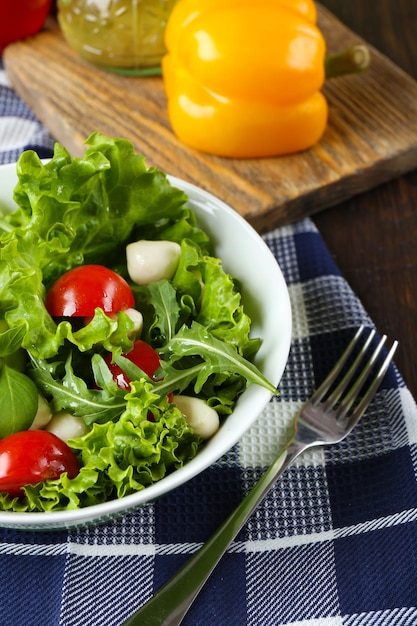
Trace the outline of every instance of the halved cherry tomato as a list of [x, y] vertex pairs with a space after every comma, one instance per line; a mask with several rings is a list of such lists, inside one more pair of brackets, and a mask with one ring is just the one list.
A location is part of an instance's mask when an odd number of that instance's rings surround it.
[[21, 488], [26, 485], [39, 483], [51, 479], [56, 479], [65, 471], [71, 479], [78, 474], [80, 468], [76, 456], [66, 443], [50, 432], [39, 430], [16, 432], [0, 440], [0, 492], [6, 492], [12, 497], [20, 497], [23, 493]]
[[[160, 361], [158, 353], [147, 343], [142, 340], [136, 340], [131, 351], [123, 356], [132, 362], [145, 372], [148, 376], [152, 378], [155, 372], [160, 367]], [[130, 380], [118, 365], [111, 362], [111, 355], [109, 354], [106, 358], [106, 362], [118, 387], [124, 390], [130, 390]]]
[[83, 265], [66, 272], [53, 284], [46, 296], [45, 304], [48, 311], [53, 317], [71, 317], [75, 316], [86, 317], [93, 317], [96, 308], [101, 308], [106, 314], [114, 314], [134, 306], [134, 297], [130, 287], [123, 277], [112, 270], [101, 265]]

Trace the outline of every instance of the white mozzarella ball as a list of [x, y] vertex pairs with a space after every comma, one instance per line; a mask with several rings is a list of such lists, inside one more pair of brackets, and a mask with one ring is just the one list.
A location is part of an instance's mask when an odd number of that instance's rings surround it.
[[38, 394], [38, 409], [31, 426], [30, 426], [29, 430], [40, 430], [45, 428], [52, 418], [53, 413], [48, 403], [42, 395]]
[[89, 428], [82, 418], [73, 415], [64, 410], [54, 415], [46, 428], [47, 431], [53, 433], [65, 442], [69, 439], [82, 436], [88, 432]]
[[124, 311], [128, 316], [134, 324], [133, 329], [130, 334], [132, 336], [138, 337], [141, 335], [143, 328], [143, 316], [141, 312], [133, 308], [129, 308]]
[[219, 429], [220, 423], [218, 414], [213, 408], [209, 407], [205, 401], [198, 398], [181, 395], [173, 395], [173, 402], [183, 414], [188, 423], [197, 435], [204, 439], [208, 439]]
[[141, 240], [127, 245], [126, 250], [128, 272], [132, 281], [140, 285], [144, 285], [164, 279], [171, 279], [176, 271], [181, 254], [181, 248], [178, 243], [170, 241], [156, 241]]

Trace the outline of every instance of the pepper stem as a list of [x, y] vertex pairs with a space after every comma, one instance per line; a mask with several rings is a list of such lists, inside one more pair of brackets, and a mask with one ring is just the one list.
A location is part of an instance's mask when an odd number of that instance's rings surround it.
[[371, 59], [369, 48], [361, 44], [359, 44], [346, 49], [339, 53], [325, 56], [325, 71], [326, 79], [331, 78], [339, 77], [346, 74], [359, 73], [364, 71], [369, 67]]

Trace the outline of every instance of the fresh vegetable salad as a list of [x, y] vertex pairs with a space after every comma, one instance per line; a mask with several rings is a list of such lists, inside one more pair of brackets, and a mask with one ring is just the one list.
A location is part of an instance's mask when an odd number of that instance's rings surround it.
[[261, 341], [250, 337], [251, 322], [243, 308], [239, 290], [212, 250], [209, 236], [200, 229], [184, 192], [172, 186], [164, 173], [153, 167], [149, 168], [130, 142], [93, 133], [88, 140], [83, 158], [73, 158], [62, 145], [56, 144], [53, 158], [44, 164], [32, 150], [23, 153], [17, 163], [18, 182], [13, 193], [17, 210], [0, 218], [0, 509], [16, 511], [49, 511], [83, 507], [118, 498], [145, 488], [189, 461], [232, 410], [248, 384], [258, 384], [275, 393], [276, 389], [252, 363]]

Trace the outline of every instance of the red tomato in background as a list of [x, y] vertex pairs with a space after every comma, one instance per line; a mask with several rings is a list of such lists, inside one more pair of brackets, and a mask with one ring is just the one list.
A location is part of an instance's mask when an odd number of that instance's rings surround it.
[[53, 317], [71, 317], [75, 316], [86, 317], [93, 317], [96, 308], [101, 308], [107, 314], [117, 313], [133, 306], [135, 302], [132, 291], [125, 279], [112, 270], [101, 265], [84, 265], [66, 272], [53, 284], [46, 296], [45, 304], [48, 311]]
[[[149, 344], [142, 340], [136, 340], [131, 351], [123, 356], [131, 361], [141, 369], [151, 378], [160, 365], [159, 355]], [[130, 390], [130, 380], [118, 365], [111, 362], [111, 355], [109, 354], [106, 360], [108, 366], [118, 387], [124, 390]]]
[[51, 0], [1, 0], [0, 7], [0, 53], [10, 43], [36, 34], [41, 29], [45, 22], [52, 4]]
[[34, 484], [59, 477], [63, 472], [67, 472], [70, 478], [74, 478], [78, 473], [80, 468], [76, 456], [66, 443], [50, 432], [39, 430], [17, 432], [0, 440], [0, 492], [6, 492], [12, 497], [18, 497], [22, 495], [21, 487], [30, 484]]

